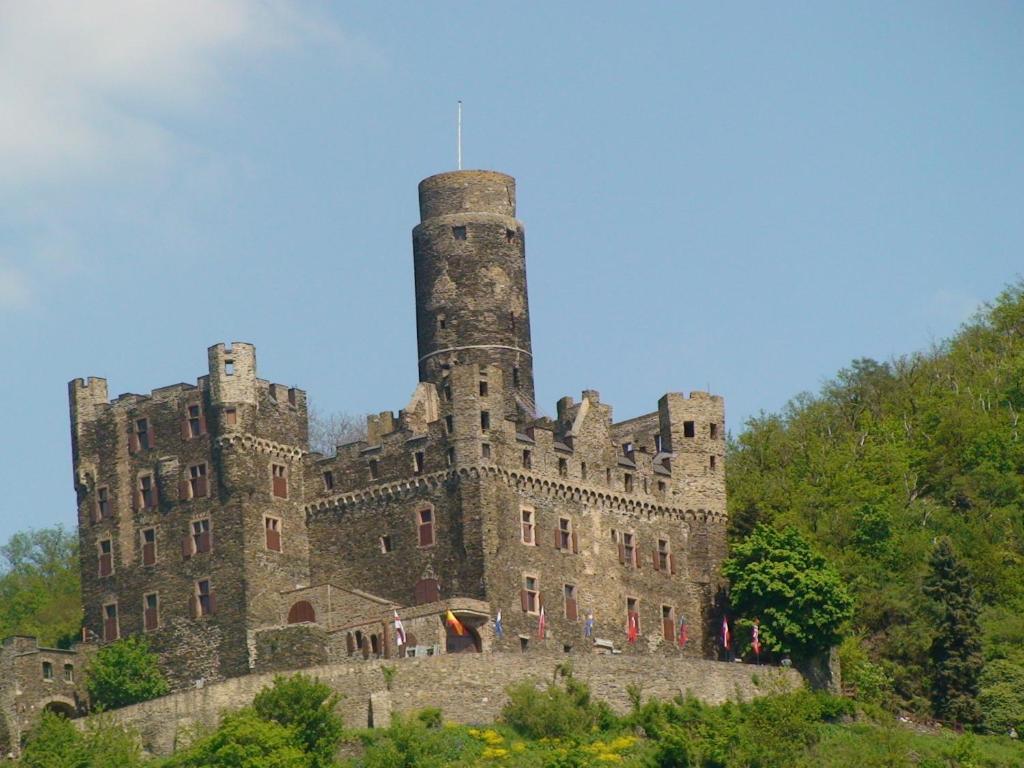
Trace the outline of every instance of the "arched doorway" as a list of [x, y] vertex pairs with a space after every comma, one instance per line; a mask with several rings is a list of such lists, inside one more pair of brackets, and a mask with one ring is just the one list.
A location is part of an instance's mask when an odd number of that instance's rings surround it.
[[50, 712], [66, 718], [71, 719], [77, 716], [77, 711], [73, 702], [63, 699], [54, 699], [43, 706], [44, 711]]
[[288, 624], [304, 623], [308, 622], [313, 624], [316, 620], [316, 615], [315, 610], [310, 602], [303, 600], [292, 605], [289, 611], [287, 619]]
[[414, 605], [422, 605], [428, 603], [440, 601], [439, 583], [437, 579], [431, 578], [426, 578], [418, 581], [414, 587]]
[[481, 640], [479, 633], [476, 628], [462, 620], [461, 622], [465, 628], [466, 632], [464, 635], [458, 635], [445, 621], [445, 632], [446, 640], [445, 649], [447, 654], [462, 653], [480, 653], [482, 649]]

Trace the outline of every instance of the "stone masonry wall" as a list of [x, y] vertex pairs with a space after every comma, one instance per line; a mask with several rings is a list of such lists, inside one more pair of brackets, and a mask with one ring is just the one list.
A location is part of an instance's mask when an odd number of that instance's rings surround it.
[[[399, 660], [336, 664], [308, 669], [306, 673], [325, 682], [343, 696], [339, 710], [349, 728], [369, 725], [371, 696], [379, 708], [372, 714], [375, 725], [387, 724], [392, 711], [406, 714], [427, 707], [440, 707], [446, 720], [464, 723], [490, 723], [497, 717], [505, 701], [504, 688], [522, 679], [550, 680], [557, 664], [566, 661], [566, 655], [531, 652], [427, 657]], [[772, 689], [801, 686], [801, 679], [795, 671], [694, 659], [672, 659], [661, 657], [571, 656], [575, 676], [589, 684], [594, 695], [622, 713], [629, 709], [628, 685], [639, 685], [644, 698], [669, 698], [690, 693], [712, 704], [740, 697], [748, 699]], [[147, 750], [156, 755], [169, 755], [194, 726], [210, 727], [222, 713], [247, 705], [259, 690], [272, 683], [273, 674], [246, 676], [117, 710], [112, 714], [138, 731]], [[395, 670], [389, 691], [381, 667], [388, 666]]]

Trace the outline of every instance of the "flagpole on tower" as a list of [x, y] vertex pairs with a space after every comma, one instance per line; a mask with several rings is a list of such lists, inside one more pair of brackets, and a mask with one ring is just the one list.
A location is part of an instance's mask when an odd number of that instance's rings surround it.
[[457, 110], [457, 166], [458, 170], [462, 171], [462, 101], [459, 99]]

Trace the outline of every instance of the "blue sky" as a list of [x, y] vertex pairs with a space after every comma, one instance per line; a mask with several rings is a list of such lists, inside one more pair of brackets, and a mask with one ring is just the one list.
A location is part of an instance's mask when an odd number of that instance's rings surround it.
[[465, 101], [464, 166], [504, 170], [519, 179], [519, 216], [526, 224], [538, 405], [550, 414], [558, 397], [595, 387], [621, 419], [652, 410], [664, 391], [708, 388], [726, 397], [729, 428], [820, 383], [856, 356], [887, 357], [923, 348], [943, 338], [1023, 271], [1024, 223], [1024, 6], [1012, 3], [561, 3], [305, 3], [0, 1], [0, 363], [8, 399], [0, 433], [0, 541], [20, 528], [75, 521], [65, 382], [79, 376], [105, 376], [113, 396], [196, 378], [204, 372], [207, 345], [239, 339], [257, 344], [261, 377], [306, 388], [320, 409], [358, 413], [403, 407], [415, 385], [416, 370], [410, 229], [417, 223], [416, 183], [455, 165], [455, 103]]

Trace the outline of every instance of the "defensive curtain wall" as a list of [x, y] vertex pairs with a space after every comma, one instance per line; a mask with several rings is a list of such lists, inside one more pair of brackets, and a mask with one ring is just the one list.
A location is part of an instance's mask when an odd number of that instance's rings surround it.
[[[639, 686], [644, 698], [668, 699], [689, 693], [709, 703], [749, 698], [802, 685], [802, 677], [792, 669], [659, 656], [581, 655], [533, 651], [525, 653], [457, 654], [386, 660], [338, 663], [306, 669], [301, 672], [318, 678], [343, 696], [338, 709], [348, 727], [387, 726], [393, 713], [409, 713], [428, 707], [440, 707], [445, 720], [464, 723], [488, 723], [496, 719], [506, 699], [506, 686], [524, 679], [551, 680], [559, 665], [571, 660], [574, 675], [588, 684], [596, 698], [606, 701], [619, 713], [629, 710], [629, 686]], [[153, 755], [168, 755], [191, 738], [196, 728], [211, 727], [223, 713], [248, 705], [259, 691], [273, 682], [273, 673], [242, 676], [113, 711], [113, 717], [138, 731], [145, 749]]]

